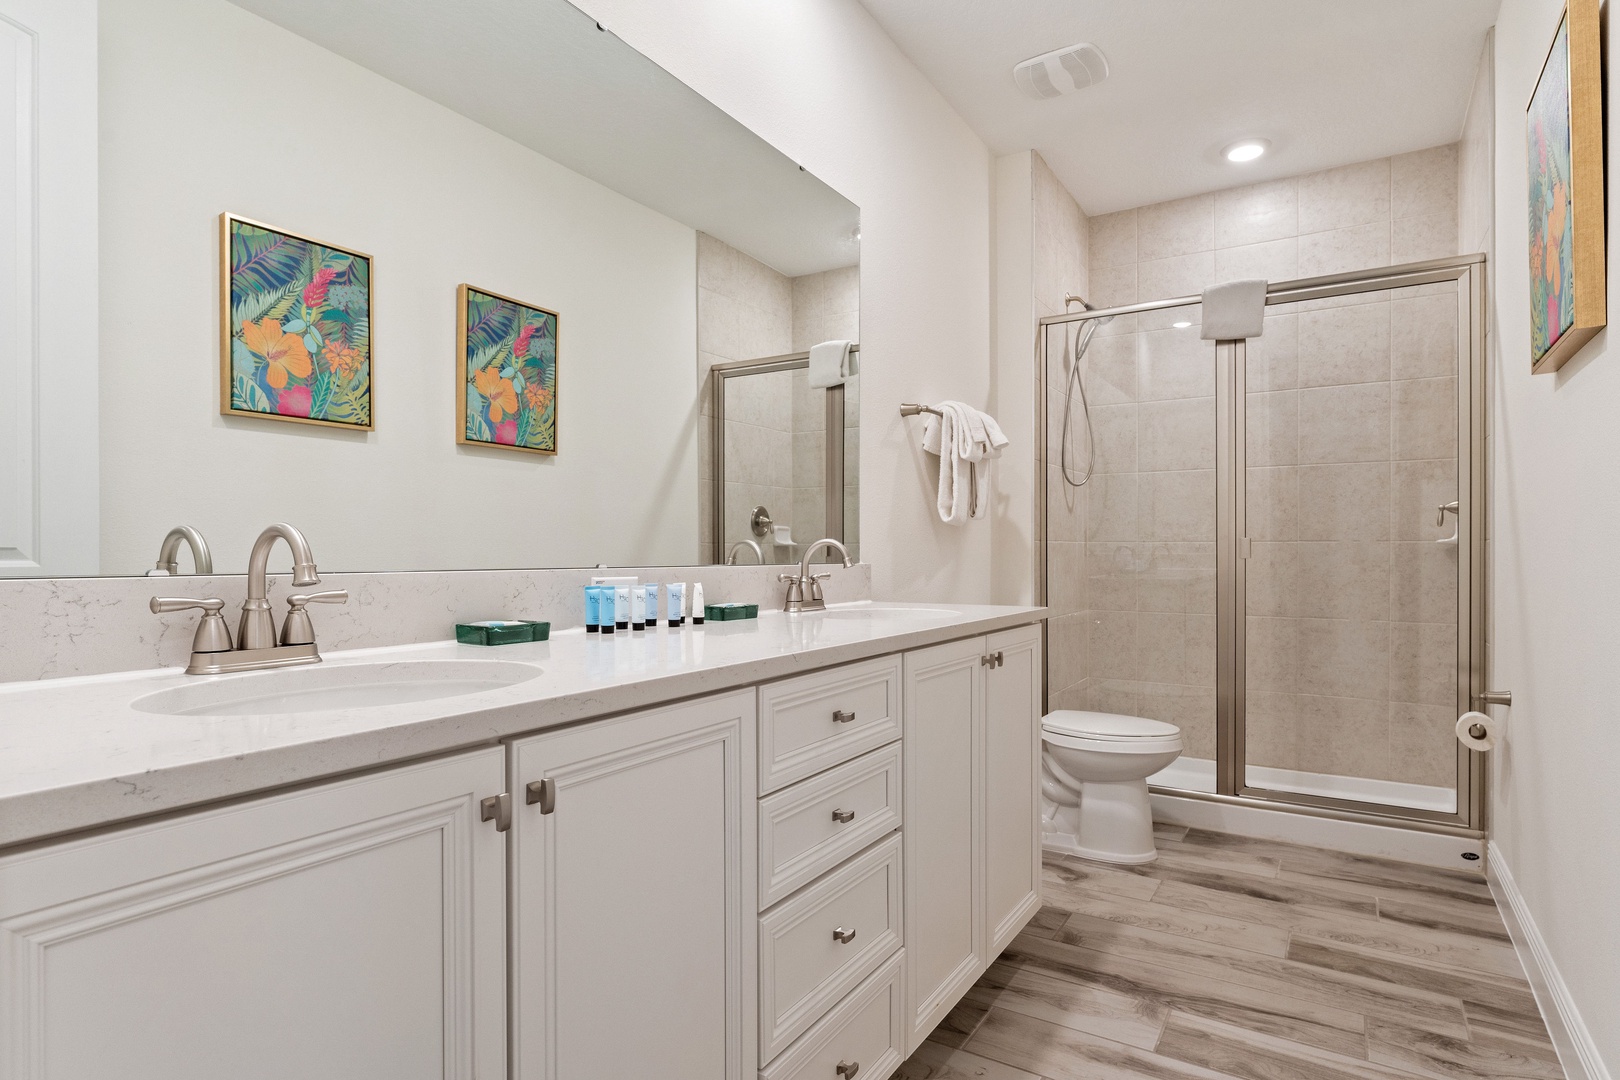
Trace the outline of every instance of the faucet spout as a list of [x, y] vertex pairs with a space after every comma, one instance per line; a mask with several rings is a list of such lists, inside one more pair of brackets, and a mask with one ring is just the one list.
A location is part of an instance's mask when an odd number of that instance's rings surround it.
[[293, 586], [304, 587], [318, 584], [320, 580], [308, 542], [300, 530], [290, 524], [278, 523], [266, 528], [256, 540], [250, 554], [247, 589], [247, 597], [243, 603], [237, 642], [238, 650], [271, 648], [277, 644], [277, 636], [267, 597], [267, 575], [269, 555], [277, 539], [285, 540], [293, 555]]
[[850, 568], [853, 564], [848, 552], [844, 545], [838, 540], [830, 538], [824, 538], [813, 543], [806, 548], [799, 567], [799, 575], [802, 580], [808, 580], [810, 576], [809, 568], [812, 559], [816, 553], [824, 547], [836, 548], [842, 558], [844, 568]]
[[155, 569], [171, 576], [178, 575], [178, 557], [180, 544], [184, 542], [189, 546], [192, 556], [195, 575], [210, 575], [213, 571], [211, 554], [206, 541], [200, 531], [190, 526], [175, 526], [165, 537], [161, 545]]
[[797, 575], [783, 574], [778, 579], [788, 584], [787, 596], [784, 603], [784, 611], [791, 614], [825, 610], [825, 603], [819, 581], [831, 576], [830, 572], [812, 575], [810, 571], [810, 563], [815, 554], [824, 547], [836, 548], [842, 557], [844, 567], [849, 569], [853, 565], [850, 555], [842, 543], [832, 538], [824, 538], [809, 545], [804, 552]]

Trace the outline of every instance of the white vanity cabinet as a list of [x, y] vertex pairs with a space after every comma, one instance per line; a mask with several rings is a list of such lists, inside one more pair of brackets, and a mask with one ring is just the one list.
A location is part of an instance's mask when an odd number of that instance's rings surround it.
[[333, 1076], [351, 1078], [497, 1080], [505, 1076], [506, 998], [505, 841], [492, 824], [481, 821], [480, 800], [503, 789], [505, 751], [490, 747], [0, 857], [0, 1077], [4, 1080], [82, 1080], [87, 1077], [170, 1080], [226, 1076], [248, 1080]]
[[740, 1080], [754, 1071], [753, 1015], [755, 694], [748, 690], [519, 739], [512, 743], [510, 788], [514, 802], [511, 834], [512, 1030], [513, 1075], [528, 1080], [590, 1080], [614, 1077], [656, 1077], [662, 1080]]
[[904, 658], [904, 801], [905, 917], [908, 1053], [931, 1032], [1038, 907], [1039, 850], [1037, 789], [1040, 689], [1040, 631], [1033, 626], [908, 652]]

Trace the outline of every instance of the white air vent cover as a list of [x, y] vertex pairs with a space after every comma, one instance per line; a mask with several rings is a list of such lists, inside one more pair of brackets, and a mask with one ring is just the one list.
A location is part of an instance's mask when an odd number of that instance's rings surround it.
[[1013, 74], [1016, 84], [1028, 96], [1038, 99], [1047, 99], [1082, 89], [1104, 80], [1108, 74], [1108, 64], [1102, 52], [1091, 43], [1080, 43], [1028, 59], [1015, 66]]

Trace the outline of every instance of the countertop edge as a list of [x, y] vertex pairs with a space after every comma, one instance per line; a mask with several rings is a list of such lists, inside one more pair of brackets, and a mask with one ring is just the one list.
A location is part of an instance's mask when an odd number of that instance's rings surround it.
[[[135, 824], [147, 818], [270, 794], [286, 788], [332, 780], [413, 760], [493, 744], [506, 739], [697, 697], [715, 695], [839, 665], [1041, 622], [1048, 612], [1037, 605], [935, 625], [921, 626], [881, 637], [637, 679], [544, 700], [477, 709], [464, 713], [339, 735], [327, 740], [295, 742], [246, 754], [193, 761], [144, 772], [0, 797], [0, 853], [111, 826]], [[254, 776], [244, 784], [243, 765], [251, 761]]]

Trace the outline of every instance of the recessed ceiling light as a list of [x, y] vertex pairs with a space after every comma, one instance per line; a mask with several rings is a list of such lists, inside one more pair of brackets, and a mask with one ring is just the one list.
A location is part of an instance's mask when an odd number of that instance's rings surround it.
[[1189, 321], [1184, 320], [1182, 321], [1177, 321], [1172, 323], [1172, 327], [1178, 329], [1191, 327], [1192, 323]]
[[1243, 163], [1255, 160], [1262, 156], [1269, 147], [1269, 141], [1261, 139], [1247, 139], [1229, 145], [1223, 152], [1224, 156], [1228, 161], [1236, 163]]

